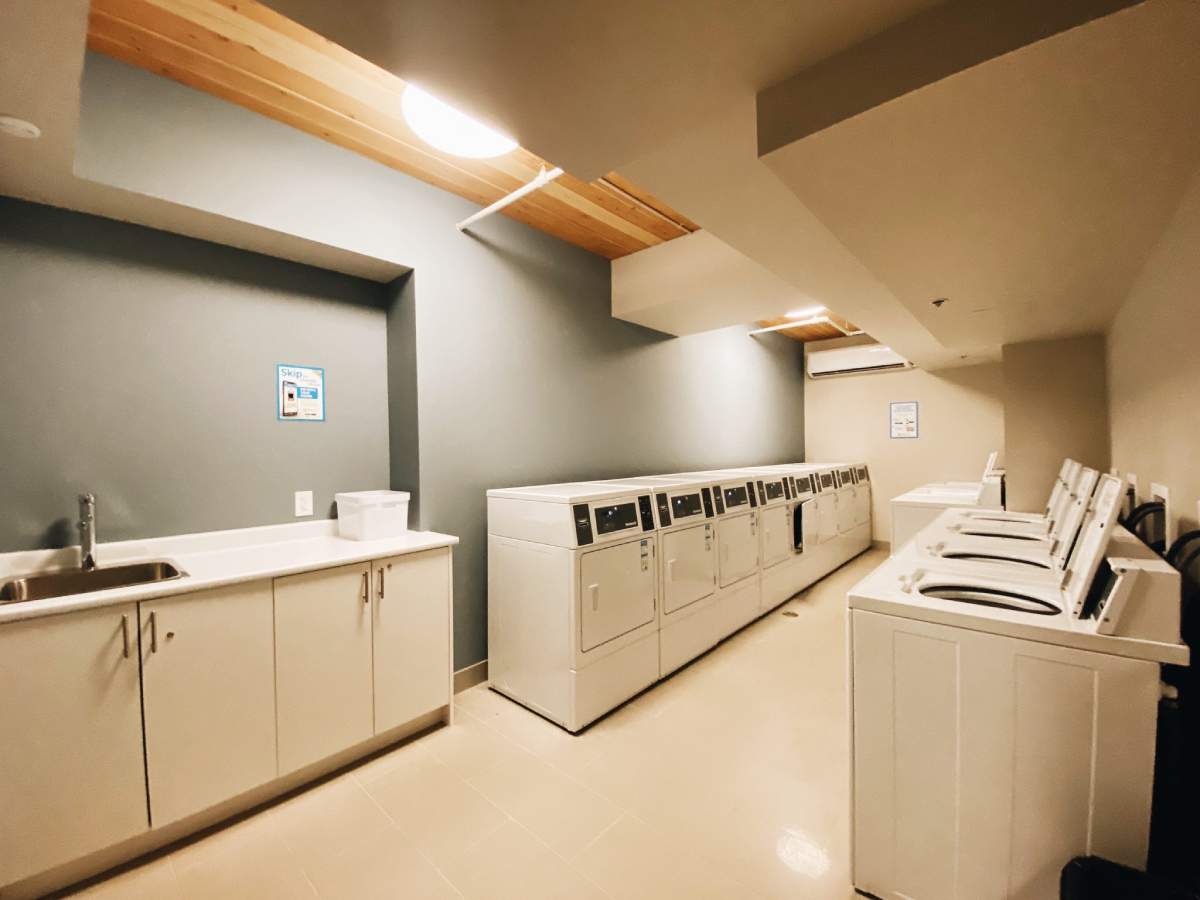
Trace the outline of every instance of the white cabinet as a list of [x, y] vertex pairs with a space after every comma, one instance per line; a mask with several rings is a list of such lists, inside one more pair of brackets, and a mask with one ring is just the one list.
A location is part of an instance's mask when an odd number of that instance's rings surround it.
[[379, 734], [450, 703], [451, 649], [450, 645], [451, 551], [446, 547], [375, 562], [372, 567], [374, 591], [372, 634], [374, 654], [374, 733]]
[[1055, 897], [1061, 867], [1073, 857], [1090, 853], [1139, 868], [1145, 865], [1154, 759], [1158, 684], [1158, 664], [855, 610], [852, 615], [854, 886], [879, 897], [937, 900], [944, 898]]
[[370, 592], [371, 564], [360, 564], [279, 578], [274, 581], [275, 605], [276, 681], [279, 775], [285, 775], [363, 741], [373, 736], [371, 599]]
[[139, 605], [147, 771], [152, 826], [160, 827], [272, 780], [277, 775], [272, 583], [264, 581], [143, 602]]
[[0, 759], [4, 770], [0, 780], [0, 886], [16, 881], [144, 832], [148, 827], [143, 759], [135, 605], [122, 605], [0, 625]]

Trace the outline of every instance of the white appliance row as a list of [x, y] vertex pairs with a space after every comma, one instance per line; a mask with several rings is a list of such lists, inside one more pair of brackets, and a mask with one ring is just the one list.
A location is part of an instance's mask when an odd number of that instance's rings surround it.
[[1178, 573], [1116, 522], [1124, 482], [1071, 463], [1041, 515], [950, 508], [849, 593], [853, 776], [853, 876], [856, 889], [876, 896], [934, 900], [954, 897], [1057, 896], [1059, 871], [1073, 856], [1094, 854], [1141, 869], [1147, 860], [1161, 664], [1188, 665], [1189, 653], [1180, 636], [1180, 587]]
[[892, 552], [896, 552], [922, 529], [935, 520], [944, 510], [952, 508], [977, 508], [985, 510], [1001, 510], [1005, 508], [1005, 471], [997, 466], [998, 451], [993, 451], [988, 457], [981, 480], [977, 482], [937, 482], [926, 484], [891, 499]]
[[871, 546], [871, 504], [869, 474], [865, 464], [796, 464], [488, 490], [488, 541], [489, 676], [492, 687], [574, 733]]

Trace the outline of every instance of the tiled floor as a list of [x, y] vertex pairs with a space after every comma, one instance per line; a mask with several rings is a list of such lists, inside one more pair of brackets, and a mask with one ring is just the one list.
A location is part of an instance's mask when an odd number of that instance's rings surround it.
[[851, 898], [848, 870], [848, 746], [845, 643], [845, 590], [881, 560], [877, 551], [858, 559], [582, 734], [574, 737], [482, 686], [458, 695], [457, 723], [376, 759], [274, 807], [84, 891], [88, 898], [504, 898], [830, 898]]

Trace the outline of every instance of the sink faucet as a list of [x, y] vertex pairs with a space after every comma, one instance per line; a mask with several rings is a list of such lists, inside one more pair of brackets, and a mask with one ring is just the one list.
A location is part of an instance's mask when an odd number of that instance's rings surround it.
[[80, 519], [78, 523], [81, 539], [81, 568], [86, 571], [97, 569], [96, 552], [95, 509], [96, 498], [92, 493], [79, 494]]

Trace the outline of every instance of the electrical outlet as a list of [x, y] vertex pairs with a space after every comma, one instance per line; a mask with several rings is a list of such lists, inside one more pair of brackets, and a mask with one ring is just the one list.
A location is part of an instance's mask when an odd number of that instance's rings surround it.
[[298, 517], [311, 516], [313, 513], [313, 493], [310, 489], [309, 491], [297, 491], [294, 496], [295, 516]]
[[1173, 518], [1168, 486], [1157, 483], [1152, 483], [1150, 488], [1151, 499], [1161, 501], [1164, 507], [1164, 532], [1166, 547], [1170, 548], [1176, 537], [1176, 525]]

